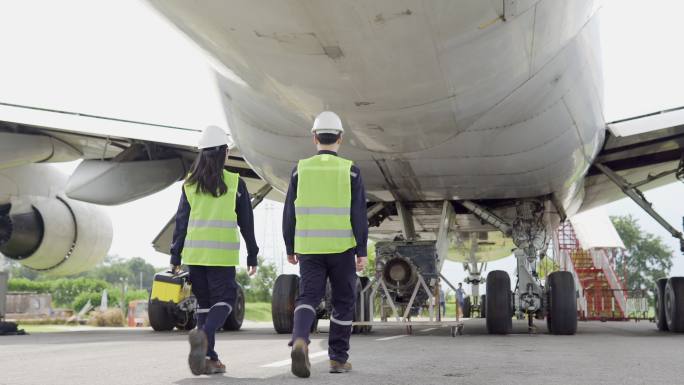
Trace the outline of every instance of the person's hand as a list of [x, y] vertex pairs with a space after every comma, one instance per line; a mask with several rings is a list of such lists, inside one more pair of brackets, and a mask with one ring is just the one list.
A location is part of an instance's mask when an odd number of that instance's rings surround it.
[[288, 255], [288, 262], [293, 265], [295, 265], [299, 262], [298, 258], [296, 254], [292, 254], [294, 255]]
[[257, 271], [257, 266], [248, 266], [248, 275], [251, 276], [255, 275]]
[[170, 264], [169, 270], [171, 273], [175, 275], [176, 274], [180, 271], [180, 266], [176, 265]]
[[358, 272], [362, 272], [365, 268], [367, 264], [367, 257], [361, 257], [357, 256], [356, 261], [356, 271]]

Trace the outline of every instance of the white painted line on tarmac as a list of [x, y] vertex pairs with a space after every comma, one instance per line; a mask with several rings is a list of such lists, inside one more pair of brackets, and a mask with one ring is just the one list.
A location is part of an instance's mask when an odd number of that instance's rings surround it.
[[406, 334], [401, 334], [403, 335], [398, 335], [387, 337], [376, 339], [376, 341], [384, 341], [396, 339], [404, 337], [408, 337], [407, 336]]
[[436, 328], [432, 327], [434, 328], [430, 328], [419, 331], [424, 333], [427, 332], [438, 329]]
[[[287, 360], [278, 361], [268, 364], [262, 365], [259, 367], [266, 368], [274, 368], [279, 367], [286, 366], [291, 364], [291, 359], [285, 359]], [[328, 352], [326, 351], [322, 351], [310, 354], [309, 355], [309, 359], [315, 358], [323, 356], [327, 356]]]

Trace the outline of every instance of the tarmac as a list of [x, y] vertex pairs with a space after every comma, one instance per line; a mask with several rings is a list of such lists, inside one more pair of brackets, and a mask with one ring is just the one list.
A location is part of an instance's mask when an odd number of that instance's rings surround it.
[[394, 384], [679, 384], [684, 383], [684, 334], [660, 333], [651, 322], [580, 322], [577, 336], [554, 336], [547, 334], [545, 324], [538, 323], [540, 334], [528, 335], [526, 322], [514, 321], [514, 333], [506, 336], [487, 335], [484, 319], [465, 320], [463, 335], [452, 337], [449, 328], [414, 327], [412, 335], [407, 335], [405, 328], [375, 328], [371, 334], [352, 336], [350, 358], [355, 370], [345, 374], [328, 374], [326, 325], [321, 325], [322, 332], [313, 336], [310, 348], [313, 375], [308, 379], [299, 379], [290, 375], [288, 335], [277, 335], [268, 323], [246, 323], [241, 331], [220, 333], [217, 337], [217, 351], [229, 370], [223, 375], [193, 377], [187, 366], [187, 332], [158, 333], [146, 328], [73, 329], [65, 332], [0, 337], [0, 384], [182, 384]]

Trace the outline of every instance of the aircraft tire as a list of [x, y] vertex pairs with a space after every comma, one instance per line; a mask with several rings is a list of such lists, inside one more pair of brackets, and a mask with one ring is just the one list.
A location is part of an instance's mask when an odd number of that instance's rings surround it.
[[664, 306], [665, 316], [668, 329], [673, 332], [680, 333], [684, 332], [684, 277], [671, 277], [667, 282], [665, 289]]
[[486, 295], [484, 294], [480, 296], [480, 318], [486, 318]]
[[472, 309], [471, 300], [469, 296], [465, 298], [464, 299], [463, 317], [465, 318], [470, 318]]
[[511, 305], [510, 286], [510, 278], [507, 272], [496, 270], [489, 273], [487, 277], [486, 284], [487, 297], [486, 306], [486, 325], [489, 334], [509, 334], [512, 330], [512, 318], [510, 312]]
[[547, 291], [549, 302], [549, 307], [547, 319], [547, 327], [550, 333], [556, 335], [572, 335], [576, 333], [577, 329], [577, 305], [574, 278], [570, 272], [562, 271], [550, 273], [547, 279]]
[[168, 303], [155, 300], [151, 300], [148, 305], [148, 314], [150, 325], [155, 331], [171, 331], [176, 325], [176, 321], [170, 308], [168, 307], [175, 306]]
[[224, 323], [223, 329], [227, 331], [238, 331], [241, 327], [244, 319], [245, 311], [245, 298], [244, 291], [241, 285], [238, 284], [237, 290], [236, 299], [235, 303], [231, 312]]
[[665, 293], [665, 289], [667, 284], [668, 278], [661, 278], [656, 280], [655, 291], [655, 321], [658, 331], [669, 331], [666, 319], [664, 301]]
[[285, 274], [278, 276], [274, 284], [272, 299], [272, 319], [275, 331], [280, 334], [287, 334], [292, 333], [295, 303], [299, 292], [299, 276], [291, 274]]

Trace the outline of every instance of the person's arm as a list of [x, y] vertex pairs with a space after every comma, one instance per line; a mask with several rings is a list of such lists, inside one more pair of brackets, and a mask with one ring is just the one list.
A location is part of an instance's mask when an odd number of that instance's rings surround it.
[[172, 242], [170, 250], [171, 257], [170, 264], [173, 266], [181, 266], [181, 255], [183, 250], [188, 224], [190, 212], [190, 205], [185, 194], [184, 189], [182, 189], [182, 193], [176, 214], [175, 225]]
[[351, 192], [352, 196], [351, 201], [351, 221], [353, 233], [356, 241], [356, 256], [362, 258], [367, 256], [368, 224], [366, 205], [366, 198], [365, 189], [360, 171], [357, 166], [352, 166], [351, 171]]
[[256, 267], [258, 263], [257, 257], [259, 250], [255, 237], [254, 228], [254, 217], [250, 196], [245, 183], [242, 179], [239, 179], [235, 211], [237, 215], [237, 219], [241, 234], [246, 243], [247, 251], [247, 263], [248, 267]]
[[296, 225], [295, 202], [297, 195], [297, 186], [298, 180], [296, 166], [292, 173], [284, 205], [282, 224], [282, 231], [288, 257], [295, 255], [295, 229]]

